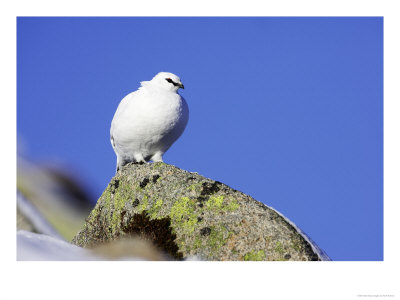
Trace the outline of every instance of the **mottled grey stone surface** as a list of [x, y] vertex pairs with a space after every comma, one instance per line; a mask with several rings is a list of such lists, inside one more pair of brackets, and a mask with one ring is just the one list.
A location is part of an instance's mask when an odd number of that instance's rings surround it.
[[274, 210], [250, 197], [219, 182], [208, 179], [195, 173], [188, 172], [164, 163], [128, 164], [113, 178], [87, 219], [83, 229], [73, 238], [73, 243], [85, 247], [92, 247], [101, 243], [132, 235], [138, 235], [152, 242], [171, 256], [177, 259], [196, 256], [204, 260], [325, 260], [330, 259], [293, 224]]

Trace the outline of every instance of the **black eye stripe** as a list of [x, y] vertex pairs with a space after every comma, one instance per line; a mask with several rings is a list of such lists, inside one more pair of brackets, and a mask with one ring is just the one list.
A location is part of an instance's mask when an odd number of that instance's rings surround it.
[[166, 78], [166, 81], [173, 84], [174, 86], [178, 86], [178, 83], [174, 82], [171, 78]]

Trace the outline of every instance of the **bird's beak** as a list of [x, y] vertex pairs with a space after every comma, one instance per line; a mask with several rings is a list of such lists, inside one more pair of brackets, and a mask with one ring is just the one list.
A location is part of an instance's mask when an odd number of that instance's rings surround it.
[[183, 89], [184, 89], [184, 85], [181, 83], [180, 82], [178, 86]]

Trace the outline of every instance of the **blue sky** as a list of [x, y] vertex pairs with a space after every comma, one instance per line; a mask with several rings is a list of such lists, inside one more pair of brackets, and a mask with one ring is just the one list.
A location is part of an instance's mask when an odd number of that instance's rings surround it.
[[383, 260], [383, 19], [372, 17], [340, 18], [99, 18], [36, 18], [17, 19], [17, 130], [28, 156], [38, 161], [61, 161], [78, 173], [96, 198], [101, 194], [114, 174], [116, 158], [109, 141], [110, 123], [120, 100], [128, 93], [138, 88], [140, 81], [151, 79], [159, 71], [173, 72], [180, 76], [186, 88], [181, 93], [189, 104], [190, 118], [186, 131], [164, 156], [165, 162], [225, 183], [278, 210], [299, 226], [334, 260]]

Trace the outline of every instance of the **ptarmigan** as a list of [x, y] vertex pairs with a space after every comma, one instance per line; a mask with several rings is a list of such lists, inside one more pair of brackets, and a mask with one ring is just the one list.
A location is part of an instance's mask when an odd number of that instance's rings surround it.
[[184, 88], [179, 77], [171, 73], [164, 72], [160, 72], [150, 81], [143, 81], [140, 88], [124, 97], [118, 106], [111, 124], [110, 135], [111, 143], [117, 157], [117, 171], [125, 164], [129, 162], [147, 162], [150, 160], [157, 162], [163, 161], [162, 156], [181, 135], [186, 127], [189, 117], [189, 111], [188, 106], [184, 98], [180, 96], [177, 92], [179, 88]]

